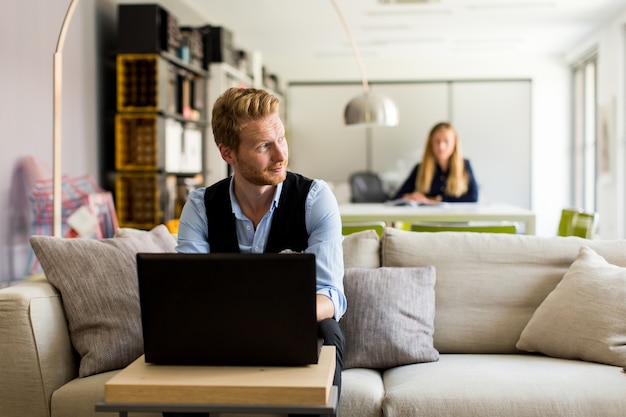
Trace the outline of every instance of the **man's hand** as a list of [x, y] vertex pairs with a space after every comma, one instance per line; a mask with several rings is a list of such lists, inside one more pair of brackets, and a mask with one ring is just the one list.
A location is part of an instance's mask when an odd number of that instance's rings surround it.
[[330, 298], [324, 295], [318, 294], [316, 296], [317, 321], [321, 321], [325, 319], [334, 317], [334, 304]]

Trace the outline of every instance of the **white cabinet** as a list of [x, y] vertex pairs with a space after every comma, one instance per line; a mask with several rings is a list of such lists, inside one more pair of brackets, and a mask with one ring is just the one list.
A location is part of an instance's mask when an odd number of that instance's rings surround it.
[[[372, 170], [382, 174], [392, 190], [399, 186], [422, 156], [424, 145], [431, 127], [439, 121], [451, 121], [458, 131], [464, 156], [471, 161], [480, 188], [479, 201], [487, 203], [507, 203], [530, 208], [531, 184], [530, 166], [531, 130], [530, 109], [531, 82], [527, 80], [453, 81], [371, 83], [372, 91], [389, 96], [399, 107], [400, 121], [399, 126], [371, 128], [372, 142]], [[367, 165], [367, 128], [344, 126], [343, 111], [349, 100], [363, 91], [358, 84], [324, 84], [292, 83], [289, 87], [288, 107], [290, 140], [290, 169], [313, 178], [321, 178], [334, 183], [345, 183], [352, 172], [365, 170]]]
[[228, 166], [221, 156], [215, 142], [210, 121], [211, 123], [213, 105], [220, 95], [229, 88], [234, 87], [251, 87], [254, 81], [248, 76], [227, 63], [211, 63], [209, 67], [209, 77], [207, 97], [208, 97], [208, 108], [207, 117], [209, 121], [207, 128], [204, 150], [205, 156], [205, 162], [204, 183], [208, 186], [228, 176]]

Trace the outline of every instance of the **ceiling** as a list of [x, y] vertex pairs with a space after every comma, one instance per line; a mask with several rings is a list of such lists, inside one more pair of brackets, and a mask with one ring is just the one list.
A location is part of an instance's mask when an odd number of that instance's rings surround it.
[[[467, 54], [493, 54], [508, 53], [527, 55], [546, 55], [563, 54], [587, 34], [607, 21], [616, 13], [624, 9], [624, 0], [371, 0], [337, 0], [364, 57], [405, 57], [414, 55], [429, 56]], [[314, 59], [352, 55], [352, 51], [348, 36], [339, 16], [330, 0], [180, 0], [196, 10], [200, 18], [207, 23], [226, 27], [233, 32], [235, 47], [249, 51], [262, 50], [264, 60], [285, 59]]]

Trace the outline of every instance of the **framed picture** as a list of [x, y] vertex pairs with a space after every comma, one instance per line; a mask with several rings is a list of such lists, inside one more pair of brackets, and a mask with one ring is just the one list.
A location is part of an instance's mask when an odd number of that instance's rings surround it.
[[598, 111], [597, 138], [597, 166], [599, 178], [610, 178], [612, 174], [613, 164], [612, 156], [616, 133], [615, 98], [613, 98], [608, 104], [599, 106]]

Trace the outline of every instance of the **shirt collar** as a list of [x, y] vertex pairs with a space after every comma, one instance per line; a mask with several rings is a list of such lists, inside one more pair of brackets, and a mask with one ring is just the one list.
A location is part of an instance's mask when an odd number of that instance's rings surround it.
[[[231, 178], [229, 186], [229, 194], [231, 203], [232, 211], [238, 219], [244, 217], [244, 216], [238, 203], [234, 193], [234, 180], [233, 182], [234, 174]], [[271, 207], [270, 208], [270, 212], [273, 212], [278, 205], [279, 200], [281, 195], [284, 181], [277, 185]]]

